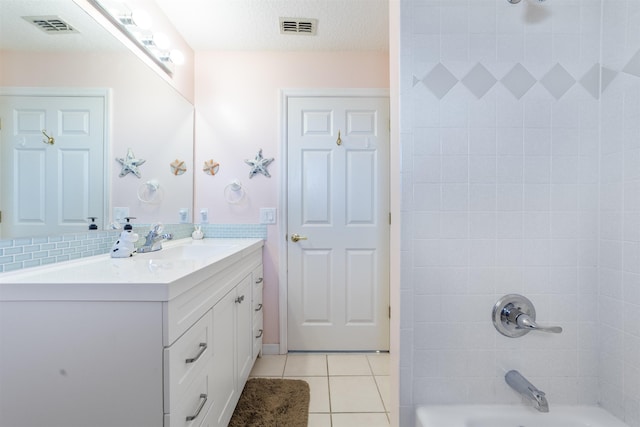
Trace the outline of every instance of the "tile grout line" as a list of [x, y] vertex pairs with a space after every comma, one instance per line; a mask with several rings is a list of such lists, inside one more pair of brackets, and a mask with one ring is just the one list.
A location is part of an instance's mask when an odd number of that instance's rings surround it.
[[331, 396], [330, 376], [329, 367], [329, 360], [328, 355], [325, 355], [326, 367], [327, 371], [327, 381], [329, 408], [329, 413], [330, 427], [333, 427], [333, 412]]

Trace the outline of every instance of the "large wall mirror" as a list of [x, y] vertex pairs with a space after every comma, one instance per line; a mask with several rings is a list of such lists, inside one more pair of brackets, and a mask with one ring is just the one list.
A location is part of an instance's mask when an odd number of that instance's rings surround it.
[[[0, 225], [0, 239], [77, 232], [88, 228], [87, 216], [95, 216], [100, 229], [115, 221], [114, 208], [125, 208], [137, 223], [164, 223], [191, 222], [193, 201], [193, 105], [96, 22], [71, 0], [1, 0], [0, 8], [0, 112], [3, 125], [0, 131], [0, 210], [2, 214]], [[95, 137], [98, 126], [104, 127], [96, 134], [103, 135], [103, 146], [89, 152], [74, 145], [74, 138], [82, 140], [83, 131]], [[86, 107], [56, 102], [67, 101], [67, 97], [104, 99], [104, 105]], [[139, 177], [126, 171], [117, 159], [126, 159], [128, 155], [145, 162], [138, 166]], [[85, 209], [73, 192], [96, 200], [92, 208]], [[45, 211], [56, 211], [53, 223], [43, 222]], [[57, 148], [52, 160], [46, 158], [46, 149]], [[102, 124], [94, 120], [95, 116], [105, 117]], [[22, 209], [21, 215], [14, 215], [18, 208]], [[65, 30], [66, 23], [72, 30]]]

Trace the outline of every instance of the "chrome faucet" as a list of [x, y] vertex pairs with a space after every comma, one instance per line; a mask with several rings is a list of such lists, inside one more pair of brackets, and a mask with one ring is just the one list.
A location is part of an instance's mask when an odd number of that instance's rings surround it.
[[532, 402], [535, 409], [544, 413], [549, 412], [549, 408], [545, 393], [538, 389], [516, 370], [511, 370], [505, 375], [505, 379], [508, 385], [516, 391], [522, 396]]
[[145, 237], [145, 244], [136, 250], [139, 253], [158, 251], [162, 249], [162, 240], [171, 240], [173, 236], [170, 233], [160, 234], [162, 230], [162, 224], [154, 224], [148, 234]]

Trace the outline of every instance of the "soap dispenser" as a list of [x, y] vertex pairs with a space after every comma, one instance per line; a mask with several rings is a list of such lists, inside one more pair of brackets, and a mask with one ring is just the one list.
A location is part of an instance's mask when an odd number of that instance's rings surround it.
[[131, 219], [136, 219], [136, 217], [125, 217], [126, 223], [124, 226], [124, 230], [133, 230], [132, 224], [130, 222]]
[[138, 241], [139, 235], [133, 232], [133, 228], [130, 222], [129, 223], [130, 219], [136, 219], [133, 217], [126, 217], [126, 222], [127, 221], [121, 234], [114, 244], [111, 250], [111, 258], [127, 258], [133, 256], [133, 253], [135, 253], [135, 248], [134, 243]]
[[95, 221], [98, 218], [96, 217], [89, 217], [87, 218], [91, 220], [91, 222], [89, 225], [89, 230], [98, 230], [98, 227]]

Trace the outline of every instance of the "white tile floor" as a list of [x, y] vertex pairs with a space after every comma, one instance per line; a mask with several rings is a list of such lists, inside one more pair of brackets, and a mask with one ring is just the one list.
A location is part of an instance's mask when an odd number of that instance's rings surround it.
[[295, 353], [287, 355], [265, 355], [258, 359], [250, 375], [254, 377], [285, 378], [305, 380], [310, 386], [309, 427], [389, 427], [389, 354], [299, 354]]

